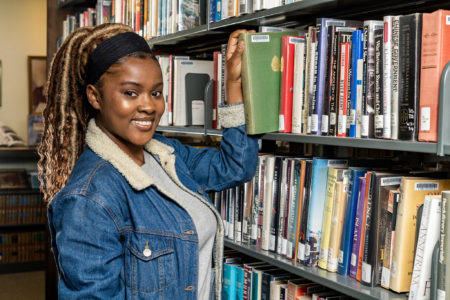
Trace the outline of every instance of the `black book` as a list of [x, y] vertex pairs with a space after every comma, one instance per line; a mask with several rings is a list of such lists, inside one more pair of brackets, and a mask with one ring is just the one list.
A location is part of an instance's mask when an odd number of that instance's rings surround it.
[[350, 109], [350, 99], [351, 101], [350, 93], [351, 71], [351, 57], [352, 37], [352, 33], [356, 28], [351, 29], [348, 31], [340, 31], [338, 34], [338, 77], [337, 75], [338, 83], [338, 91], [336, 100], [337, 104], [337, 122], [336, 135], [341, 136], [345, 136], [347, 131], [347, 123], [348, 113]]
[[420, 95], [420, 80], [421, 42], [422, 20], [422, 13], [416, 13], [400, 17], [399, 57], [399, 132], [398, 136], [400, 140], [417, 140], [418, 130], [419, 99]]
[[384, 30], [381, 28], [375, 30], [374, 34], [375, 42], [375, 79], [374, 100], [375, 104], [374, 127], [374, 138], [383, 138], [384, 120], [383, 92], [383, 77], [382, 79], [383, 71], [383, 34]]
[[274, 170], [273, 184], [272, 195], [272, 212], [269, 231], [270, 238], [269, 247], [269, 251], [276, 252], [277, 248], [279, 226], [278, 222], [279, 216], [280, 204], [279, 197], [280, 199], [281, 182], [281, 178], [282, 164], [283, 158], [279, 156], [275, 157]]

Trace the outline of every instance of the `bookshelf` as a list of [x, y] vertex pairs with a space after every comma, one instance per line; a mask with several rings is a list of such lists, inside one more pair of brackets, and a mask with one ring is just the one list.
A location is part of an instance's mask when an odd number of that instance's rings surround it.
[[[254, 29], [261, 25], [294, 27], [311, 23], [319, 16], [358, 19], [375, 19], [385, 15], [406, 14], [416, 12], [429, 12], [439, 8], [450, 9], [450, 1], [423, 0], [415, 1], [398, 0], [394, 1], [334, 0], [304, 0], [294, 3], [212, 23], [208, 22], [196, 28], [150, 39], [149, 44], [154, 51], [162, 53], [176, 51], [184, 52], [188, 54], [216, 50], [227, 40], [230, 33], [239, 28]], [[450, 123], [448, 119], [450, 112], [450, 62], [446, 67], [441, 78], [440, 86], [438, 139], [437, 143], [432, 143], [391, 140], [344, 138], [295, 134], [276, 133], [261, 134], [260, 139], [266, 141], [280, 141], [341, 147], [372, 149], [420, 153], [449, 160], [450, 156]], [[397, 294], [393, 292], [379, 287], [371, 288], [363, 285], [350, 277], [328, 272], [318, 268], [309, 268], [291, 261], [271, 252], [265, 251], [251, 245], [246, 245], [229, 240], [225, 240], [225, 246], [279, 267], [292, 273], [319, 283], [357, 299], [406, 299], [406, 294]], [[64, 16], [68, 13], [67, 9], [77, 9], [94, 6], [96, 1], [78, 0], [67, 1], [63, 6], [55, 6], [56, 0], [48, 0], [48, 7], [61, 21], [54, 23], [56, 18], [49, 20], [49, 28], [56, 26], [61, 27], [61, 22]], [[201, 127], [185, 127], [159, 126], [157, 131], [165, 133], [180, 133], [188, 135], [199, 135], [220, 136], [222, 131]], [[55, 50], [56, 38], [52, 37], [48, 42], [51, 58]]]

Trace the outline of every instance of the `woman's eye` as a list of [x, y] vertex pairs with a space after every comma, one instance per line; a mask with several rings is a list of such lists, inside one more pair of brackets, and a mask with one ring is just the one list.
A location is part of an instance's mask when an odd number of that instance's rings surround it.
[[126, 96], [133, 97], [137, 96], [137, 93], [133, 91], [125, 91], [124, 93]]

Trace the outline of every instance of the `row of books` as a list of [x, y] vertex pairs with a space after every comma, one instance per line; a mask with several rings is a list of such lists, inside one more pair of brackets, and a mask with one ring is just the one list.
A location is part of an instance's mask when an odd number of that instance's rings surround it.
[[408, 15], [386, 16], [381, 20], [358, 21], [327, 18], [318, 18], [315, 26], [309, 26], [306, 32], [291, 31], [248, 34], [240, 35], [246, 44], [243, 59], [243, 89], [246, 108], [247, 127], [248, 133], [285, 132], [346, 137], [397, 139], [436, 142], [437, 138], [440, 75], [445, 65], [450, 59], [450, 53], [444, 49], [450, 44], [449, 10], [438, 10], [432, 13], [417, 13]]
[[[404, 171], [389, 171], [367, 167], [348, 167], [348, 161], [343, 159], [310, 158], [293, 158], [261, 153], [254, 179], [240, 187], [216, 193], [214, 197], [215, 205], [221, 213], [225, 225], [227, 237], [238, 242], [256, 245], [262, 249], [277, 253], [307, 266], [318, 267], [352, 277], [366, 285], [373, 286], [379, 285], [397, 292], [409, 292], [413, 268], [417, 207], [425, 202], [425, 195], [440, 195], [442, 191], [450, 189], [450, 179], [436, 179], [429, 177], [415, 177]], [[364, 161], [357, 165], [367, 165]]]
[[25, 194], [16, 193], [12, 194], [4, 194], [0, 195], [0, 225], [19, 224], [40, 224], [45, 222], [46, 218], [46, 207], [42, 200], [42, 196], [40, 193], [32, 194], [27, 193]]
[[318, 284], [292, 274], [267, 263], [247, 257], [243, 257], [242, 254], [230, 249], [225, 249], [224, 254], [224, 267], [222, 299], [227, 300], [235, 299], [250, 300], [264, 299], [271, 300], [313, 300], [311, 299], [324, 300], [351, 299], [351, 298]]
[[82, 12], [68, 15], [63, 23], [63, 40], [72, 32], [77, 28], [87, 26], [97, 25], [105, 23], [122, 23], [131, 26], [136, 32], [147, 39], [154, 37], [161, 36], [193, 28], [205, 23], [204, 18], [206, 11], [206, 2], [197, 0], [172, 0], [168, 1], [154, 0], [98, 0], [95, 8], [89, 8]]
[[0, 233], [0, 264], [22, 262], [43, 261], [45, 257], [45, 246], [46, 240], [44, 231], [36, 231], [32, 232], [6, 233]]
[[209, 0], [209, 22], [215, 22], [220, 21], [225, 19], [255, 12], [264, 9], [268, 9], [292, 3], [300, 1], [301, 0], [239, 0], [241, 1], [233, 0]]

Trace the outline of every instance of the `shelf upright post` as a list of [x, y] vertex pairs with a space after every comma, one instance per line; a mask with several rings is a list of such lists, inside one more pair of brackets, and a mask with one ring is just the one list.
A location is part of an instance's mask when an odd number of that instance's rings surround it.
[[438, 122], [438, 127], [437, 150], [437, 156], [445, 156], [446, 154], [450, 154], [450, 150], [446, 151], [446, 147], [450, 147], [450, 123], [449, 119], [450, 113], [450, 60], [445, 66], [442, 72], [440, 80], [439, 89], [439, 99]]

